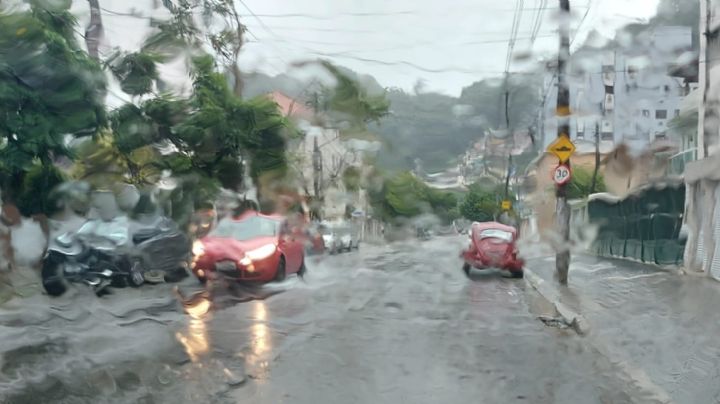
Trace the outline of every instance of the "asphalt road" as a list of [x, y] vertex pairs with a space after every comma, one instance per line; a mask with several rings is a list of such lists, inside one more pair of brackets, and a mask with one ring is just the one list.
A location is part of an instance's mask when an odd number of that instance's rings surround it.
[[[12, 300], [0, 309], [0, 403], [248, 403], [615, 403], [636, 402], [611, 365], [571, 330], [549, 327], [536, 318], [547, 310], [523, 280], [506, 279], [494, 274], [478, 274], [467, 280], [461, 270], [458, 254], [463, 238], [449, 237], [428, 241], [379, 247], [363, 246], [361, 251], [311, 260], [305, 281], [292, 277], [284, 282], [256, 289], [216, 290], [211, 303], [199, 294], [184, 307], [168, 285], [119, 290], [114, 295], [98, 299], [82, 291], [54, 300], [41, 295]], [[200, 289], [190, 278], [179, 286], [186, 296]]]

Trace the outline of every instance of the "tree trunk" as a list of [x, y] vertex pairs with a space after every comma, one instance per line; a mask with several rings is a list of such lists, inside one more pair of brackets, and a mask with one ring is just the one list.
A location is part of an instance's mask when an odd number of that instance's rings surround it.
[[85, 33], [85, 37], [86, 45], [88, 49], [88, 53], [94, 60], [99, 61], [99, 46], [103, 36], [103, 30], [102, 19], [100, 9], [99, 0], [88, 0], [90, 8], [90, 21]]

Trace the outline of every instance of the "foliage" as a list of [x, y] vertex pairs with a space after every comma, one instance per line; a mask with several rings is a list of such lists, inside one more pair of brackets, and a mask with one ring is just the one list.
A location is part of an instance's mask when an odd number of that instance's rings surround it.
[[[48, 166], [58, 157], [71, 157], [71, 152], [66, 146], [66, 137], [92, 135], [105, 124], [106, 119], [102, 96], [106, 87], [100, 66], [81, 50], [74, 36], [75, 21], [69, 11], [70, 1], [50, 2], [36, 0], [31, 2], [30, 11], [19, 11], [0, 14], [0, 52], [3, 56], [0, 62], [0, 110], [3, 114], [0, 120], [0, 159], [2, 166], [4, 196], [12, 199], [18, 196], [25, 177], [30, 169], [37, 170], [36, 164]], [[25, 198], [31, 205], [20, 209], [31, 211], [47, 207], [47, 203], [37, 203]], [[50, 176], [50, 171], [42, 171]]]
[[369, 123], [373, 122], [377, 123], [385, 116], [389, 113], [390, 104], [384, 94], [374, 96], [368, 95], [367, 90], [356, 80], [355, 80], [328, 61], [321, 61], [321, 65], [332, 75], [336, 82], [334, 87], [327, 98], [327, 104], [326, 109], [339, 113], [341, 118], [349, 120], [352, 127], [364, 127]]
[[[586, 198], [590, 193], [590, 189], [592, 181], [593, 171], [582, 167], [578, 167], [573, 169], [571, 180], [567, 187], [567, 199], [579, 199]], [[604, 178], [601, 173], [598, 173], [597, 181], [595, 189], [596, 193], [606, 192], [606, 188]]]
[[106, 63], [109, 67], [112, 73], [117, 77], [120, 82], [121, 88], [125, 93], [136, 96], [151, 93], [153, 90], [153, 84], [159, 78], [159, 74], [156, 63], [164, 60], [160, 56], [148, 53], [138, 52], [122, 54], [118, 53], [111, 57]]
[[25, 216], [30, 216], [38, 214], [44, 214], [49, 216], [59, 208], [56, 196], [52, 191], [64, 182], [66, 178], [57, 168], [52, 165], [44, 165], [36, 163], [29, 169], [24, 177], [23, 185], [17, 199], [17, 205], [21, 213]]
[[401, 172], [383, 182], [381, 188], [370, 191], [370, 198], [377, 215], [388, 221], [392, 221], [401, 218], [411, 218], [426, 213], [434, 213], [445, 221], [452, 220], [454, 211], [457, 206], [457, 199], [454, 194], [432, 189], [409, 172]]
[[[480, 184], [474, 184], [469, 187], [469, 191], [460, 207], [460, 212], [462, 216], [470, 220], [479, 222], [495, 220], [502, 212], [499, 199], [499, 195], [504, 194], [503, 186], [499, 185], [492, 187]], [[510, 194], [510, 199], [514, 199], [514, 195]]]
[[84, 142], [76, 148], [77, 159], [72, 172], [73, 177], [86, 181], [96, 187], [114, 183], [124, 182], [140, 186], [153, 183], [159, 179], [161, 173], [157, 163], [160, 154], [151, 146], [146, 144], [135, 147], [128, 147], [118, 143], [119, 136], [105, 133], [95, 139]]

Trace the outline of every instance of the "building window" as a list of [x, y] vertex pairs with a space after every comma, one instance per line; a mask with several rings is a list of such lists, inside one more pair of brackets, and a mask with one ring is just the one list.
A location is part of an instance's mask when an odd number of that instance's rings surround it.
[[669, 93], [670, 91], [670, 87], [669, 85], [665, 85], [664, 87], [664, 91], [665, 93]]
[[645, 117], [650, 117], [650, 111], [648, 110], [642, 110], [642, 116]]
[[667, 119], [667, 110], [656, 110], [655, 115], [656, 119]]
[[676, 109], [674, 113], [674, 116], [677, 117], [680, 115], [680, 110], [678, 109]]

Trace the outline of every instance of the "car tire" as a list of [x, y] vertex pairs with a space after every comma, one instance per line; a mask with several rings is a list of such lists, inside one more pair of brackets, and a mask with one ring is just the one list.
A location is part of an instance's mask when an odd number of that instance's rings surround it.
[[69, 285], [67, 281], [64, 277], [62, 262], [58, 259], [49, 256], [43, 263], [41, 273], [43, 286], [48, 295], [53, 296], [62, 296], [67, 290]]
[[281, 256], [279, 260], [275, 278], [275, 281], [278, 282], [284, 281], [286, 277], [286, 264], [285, 257]]
[[145, 283], [144, 272], [145, 272], [140, 261], [133, 262], [129, 272], [127, 276], [127, 282], [129, 286], [137, 288], [138, 287]]
[[468, 263], [464, 263], [462, 267], [462, 269], [465, 274], [468, 278], [470, 277], [470, 273], [471, 267]]
[[511, 277], [516, 279], [520, 279], [524, 278], [524, 271], [522, 270], [518, 270], [520, 271], [512, 271], [511, 273]]
[[305, 257], [303, 257], [300, 267], [297, 273], [297, 276], [301, 278], [303, 278], [307, 272], [307, 268], [305, 262]]

